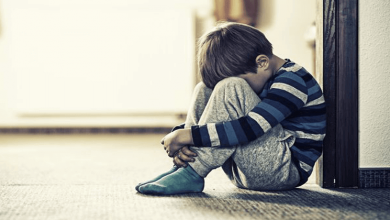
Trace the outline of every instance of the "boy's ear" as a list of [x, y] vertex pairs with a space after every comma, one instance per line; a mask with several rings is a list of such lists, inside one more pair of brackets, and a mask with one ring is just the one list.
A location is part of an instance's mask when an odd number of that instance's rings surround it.
[[269, 60], [268, 56], [264, 55], [265, 54], [261, 54], [256, 57], [256, 62], [260, 68], [262, 68], [267, 69], [269, 65]]

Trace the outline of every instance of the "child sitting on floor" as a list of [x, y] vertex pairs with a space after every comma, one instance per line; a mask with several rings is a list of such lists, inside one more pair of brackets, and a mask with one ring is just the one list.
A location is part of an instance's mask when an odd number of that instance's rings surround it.
[[164, 137], [162, 143], [169, 157], [173, 157], [174, 166], [171, 170], [136, 186], [137, 191], [144, 194], [158, 194], [169, 195], [183, 193], [202, 192], [204, 187], [204, 179], [213, 169], [221, 167], [233, 184], [240, 188], [254, 190], [286, 190], [302, 185], [308, 180], [316, 161], [321, 155], [326, 123], [325, 104], [321, 88], [309, 72], [289, 59], [282, 59], [272, 53], [272, 45], [260, 31], [247, 25], [236, 23], [222, 23], [210, 32], [201, 37], [199, 43], [198, 64], [202, 80], [195, 88], [185, 123]]

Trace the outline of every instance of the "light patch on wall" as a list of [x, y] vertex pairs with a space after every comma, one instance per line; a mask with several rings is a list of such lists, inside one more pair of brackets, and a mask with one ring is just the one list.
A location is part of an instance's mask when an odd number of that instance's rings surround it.
[[10, 52], [12, 71], [16, 78], [16, 112], [21, 115], [83, 115], [104, 114], [166, 114], [185, 113], [192, 90], [195, 39], [193, 15], [190, 8], [146, 5], [111, 5], [104, 1], [86, 4], [56, 2], [44, 2], [39, 5], [15, 4], [10, 13], [10, 31], [11, 35]]

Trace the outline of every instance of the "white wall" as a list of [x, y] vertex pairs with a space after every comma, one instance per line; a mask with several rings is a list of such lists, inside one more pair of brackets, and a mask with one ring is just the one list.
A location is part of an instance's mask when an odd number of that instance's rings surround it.
[[103, 126], [171, 126], [183, 121], [174, 114], [186, 112], [187, 106], [194, 84], [195, 27], [194, 17], [211, 17], [212, 5], [206, 0], [199, 1], [157, 0], [34, 0], [1, 0], [0, 8], [0, 127]]
[[390, 1], [386, 0], [360, 0], [359, 3], [359, 97], [359, 168], [390, 167], [390, 69], [389, 65], [390, 55]]
[[[12, 73], [11, 59], [9, 55], [10, 43], [9, 27], [6, 19], [10, 13], [7, 10], [7, 3], [23, 2], [32, 3], [31, 1], [25, 0], [2, 0], [0, 3], [0, 127], [61, 126], [116, 126], [145, 125], [145, 119], [147, 124], [151, 126], [167, 124], [174, 124], [178, 122], [168, 118], [162, 121], [158, 118], [150, 117], [143, 118], [137, 117], [127, 117], [116, 116], [94, 117], [22, 117], [14, 110], [18, 108], [17, 94], [15, 91], [15, 77]], [[314, 74], [313, 57], [313, 50], [306, 40], [304, 36], [312, 24], [315, 20], [315, 13], [316, 1], [312, 0], [297, 0], [293, 1], [279, 0], [259, 0], [260, 4], [258, 28], [263, 31], [273, 44], [275, 54], [283, 58], [289, 58], [303, 66]], [[197, 36], [200, 36], [202, 32], [210, 26], [210, 16], [212, 16], [212, 0], [207, 0], [197, 1], [193, 0], [186, 3], [195, 8], [195, 12], [201, 24], [197, 23]], [[158, 0], [115, 0], [116, 4], [126, 4], [139, 1], [146, 5], [161, 2]], [[66, 1], [62, 0], [51, 3], [53, 1], [47, 0], [39, 0], [34, 3], [41, 2], [53, 4], [60, 2], [64, 4], [70, 4], [82, 2], [88, 2], [88, 0], [79, 1], [75, 0]], [[90, 0], [96, 4], [106, 4], [109, 0], [94, 1]], [[174, 3], [174, 0], [164, 1], [166, 3]]]

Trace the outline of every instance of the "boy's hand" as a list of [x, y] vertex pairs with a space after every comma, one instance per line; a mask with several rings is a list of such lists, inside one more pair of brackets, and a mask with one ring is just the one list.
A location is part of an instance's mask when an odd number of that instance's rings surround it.
[[188, 145], [192, 145], [193, 144], [191, 132], [191, 129], [180, 129], [175, 131], [168, 134], [162, 139], [161, 144], [163, 144], [166, 151], [169, 157], [173, 157], [177, 151], [184, 147]]
[[184, 146], [183, 148], [176, 152], [174, 157], [173, 162], [176, 166], [181, 167], [185, 167], [187, 166], [187, 162], [193, 162], [195, 161], [194, 157], [198, 156], [197, 155], [196, 153], [190, 150], [188, 146]]

